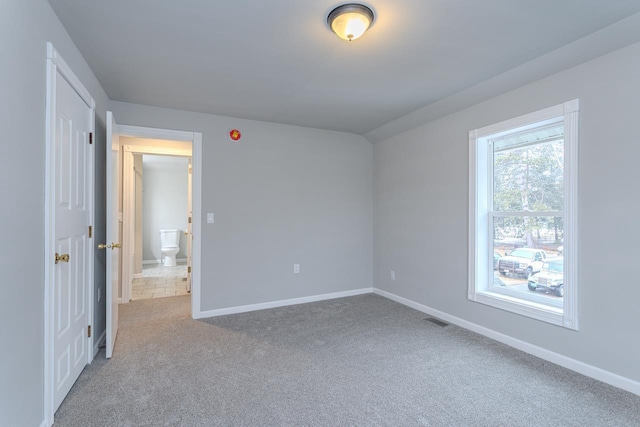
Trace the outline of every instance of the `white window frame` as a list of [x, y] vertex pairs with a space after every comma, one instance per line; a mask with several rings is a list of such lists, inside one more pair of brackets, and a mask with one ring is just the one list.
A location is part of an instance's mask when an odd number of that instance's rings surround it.
[[[578, 125], [579, 115], [579, 100], [575, 99], [561, 104], [475, 130], [469, 131], [469, 270], [468, 299], [473, 301], [574, 330], [578, 330], [578, 278], [577, 259], [578, 255], [577, 228]], [[525, 298], [520, 294], [506, 290], [498, 290], [493, 287], [493, 240], [492, 217], [489, 213], [491, 208], [492, 188], [492, 164], [493, 158], [489, 141], [500, 137], [555, 123], [564, 123], [564, 211], [552, 215], [564, 217], [564, 296], [562, 306], [554, 306], [544, 302], [533, 293]]]

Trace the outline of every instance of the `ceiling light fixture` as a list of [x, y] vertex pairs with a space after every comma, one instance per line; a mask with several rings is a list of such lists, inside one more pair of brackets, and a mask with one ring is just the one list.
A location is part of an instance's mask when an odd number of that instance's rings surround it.
[[361, 4], [353, 3], [348, 3], [339, 6], [332, 10], [328, 16], [327, 21], [333, 32], [339, 37], [345, 40], [351, 41], [360, 37], [364, 34], [374, 20], [374, 13], [370, 8]]

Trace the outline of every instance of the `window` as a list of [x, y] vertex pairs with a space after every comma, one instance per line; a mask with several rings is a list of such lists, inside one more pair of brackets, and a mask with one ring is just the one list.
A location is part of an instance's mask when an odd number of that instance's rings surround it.
[[572, 329], [578, 330], [577, 307], [577, 217], [576, 213], [578, 125], [579, 105], [578, 99], [479, 129], [470, 132], [470, 186], [469, 299], [481, 303]]

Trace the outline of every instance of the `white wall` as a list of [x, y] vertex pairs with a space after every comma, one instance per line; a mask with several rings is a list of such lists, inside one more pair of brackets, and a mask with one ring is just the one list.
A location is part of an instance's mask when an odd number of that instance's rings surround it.
[[[157, 108], [117, 102], [111, 103], [117, 122], [125, 124], [203, 132], [202, 217], [202, 283], [201, 306], [202, 311], [371, 287], [372, 281], [372, 147], [363, 137], [350, 134]], [[241, 130], [243, 137], [239, 142], [231, 142], [227, 133], [234, 128]], [[215, 224], [206, 224], [206, 212], [215, 212]], [[293, 275], [293, 263], [301, 263], [301, 274]]]
[[[638, 243], [640, 239], [638, 190], [640, 147], [637, 126], [640, 108], [640, 44], [636, 44], [436, 120], [374, 145], [374, 254], [374, 281], [376, 287], [518, 339], [640, 382], [640, 350], [638, 304], [640, 297], [637, 274]], [[467, 298], [468, 190], [468, 131], [563, 102], [574, 98], [580, 98], [579, 201], [579, 308], [580, 330], [576, 332], [471, 302]], [[396, 270], [397, 281], [390, 281], [390, 269]]]
[[188, 194], [188, 168], [189, 162], [188, 158], [150, 155], [144, 154], [143, 159], [143, 261], [160, 261], [162, 253], [159, 229], [178, 229], [182, 231], [179, 243], [180, 251], [177, 255], [178, 259], [187, 258], [187, 240], [184, 232], [187, 227], [188, 216], [187, 212]]
[[[0, 145], [0, 195], [3, 205], [0, 214], [4, 242], [11, 242], [11, 248], [6, 248], [0, 257], [1, 296], [0, 304], [0, 426], [39, 426], [43, 420], [43, 347], [44, 321], [43, 317], [44, 297], [44, 214], [46, 42], [51, 41], [97, 102], [96, 150], [104, 150], [104, 118], [108, 100], [103, 90], [48, 4], [45, 0], [1, 0], [0, 5], [0, 92], [2, 96], [0, 119], [2, 138]], [[103, 308], [97, 310], [96, 314], [105, 313]]]

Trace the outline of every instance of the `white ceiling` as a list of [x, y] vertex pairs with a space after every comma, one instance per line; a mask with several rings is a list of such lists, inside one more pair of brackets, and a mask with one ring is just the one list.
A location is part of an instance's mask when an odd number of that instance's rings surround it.
[[395, 119], [563, 46], [640, 11], [640, 0], [373, 0], [364, 2], [376, 12], [376, 19], [370, 30], [360, 39], [350, 43], [339, 39], [328, 28], [325, 17], [339, 2], [335, 0], [243, 0], [223, 1], [201, 0], [48, 0], [112, 100], [266, 121], [365, 134]]

